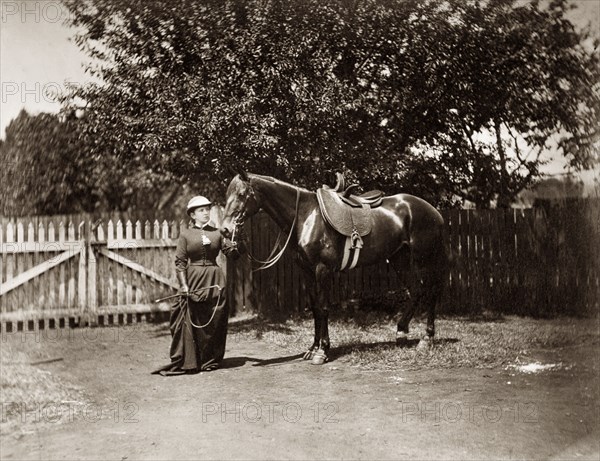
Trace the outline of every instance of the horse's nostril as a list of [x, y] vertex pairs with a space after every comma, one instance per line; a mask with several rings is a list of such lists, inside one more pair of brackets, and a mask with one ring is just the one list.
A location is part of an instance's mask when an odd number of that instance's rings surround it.
[[228, 228], [224, 227], [223, 226], [220, 230], [221, 233], [224, 237], [229, 238], [230, 236], [230, 232]]

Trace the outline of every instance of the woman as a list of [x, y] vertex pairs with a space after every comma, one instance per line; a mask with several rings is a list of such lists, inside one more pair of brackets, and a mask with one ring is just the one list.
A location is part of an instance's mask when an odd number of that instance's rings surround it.
[[[224, 356], [228, 321], [228, 308], [226, 304], [225, 275], [216, 263], [216, 258], [221, 250], [226, 256], [237, 258], [240, 254], [237, 243], [224, 239], [216, 228], [210, 225], [210, 216], [211, 202], [202, 195], [191, 198], [187, 206], [187, 212], [194, 223], [187, 229], [182, 231], [178, 243], [175, 259], [176, 272], [183, 296], [178, 297], [173, 306], [170, 319], [170, 328], [172, 339], [170, 351], [171, 363], [153, 372], [165, 375], [173, 375], [213, 370], [218, 367]], [[217, 285], [221, 288], [201, 289]]]

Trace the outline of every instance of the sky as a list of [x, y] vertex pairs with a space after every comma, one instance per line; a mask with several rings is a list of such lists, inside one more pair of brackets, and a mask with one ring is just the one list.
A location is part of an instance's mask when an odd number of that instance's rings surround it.
[[74, 31], [65, 25], [68, 11], [58, 0], [38, 1], [16, 1], [0, 0], [0, 82], [1, 86], [0, 137], [4, 138], [6, 125], [24, 108], [30, 113], [49, 112], [58, 112], [59, 105], [50, 94], [65, 87], [65, 81], [83, 83], [89, 80], [83, 68], [83, 63], [87, 61], [86, 57], [70, 39]]
[[[88, 60], [71, 39], [75, 31], [66, 25], [69, 13], [59, 0], [0, 0], [0, 82], [1, 86], [0, 117], [0, 138], [4, 138], [6, 126], [24, 107], [29, 113], [50, 112], [58, 112], [59, 104], [52, 96], [56, 91], [65, 88], [65, 82], [83, 84], [91, 79], [84, 71], [84, 65]], [[578, 8], [572, 11], [571, 19], [575, 24], [584, 25], [591, 22], [595, 37], [600, 37], [600, 0], [577, 0]], [[550, 158], [550, 163], [543, 168], [544, 172], [555, 174], [564, 171], [564, 160], [560, 157]], [[585, 172], [582, 177], [588, 182], [600, 172]]]

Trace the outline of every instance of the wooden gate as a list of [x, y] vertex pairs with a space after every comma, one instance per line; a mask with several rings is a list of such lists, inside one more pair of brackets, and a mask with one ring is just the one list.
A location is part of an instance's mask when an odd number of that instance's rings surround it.
[[0, 227], [0, 322], [2, 330], [62, 327], [66, 325], [128, 323], [148, 318], [169, 310], [168, 304], [154, 304], [155, 299], [173, 293], [178, 287], [174, 276], [173, 257], [177, 236], [184, 223], [166, 222], [103, 222], [56, 223], [48, 220], [37, 225], [10, 222]]

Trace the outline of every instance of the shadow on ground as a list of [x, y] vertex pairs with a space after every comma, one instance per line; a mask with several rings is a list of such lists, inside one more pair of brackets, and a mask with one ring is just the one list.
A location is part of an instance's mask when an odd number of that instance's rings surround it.
[[219, 369], [231, 369], [241, 367], [245, 365], [248, 362], [262, 363], [263, 360], [251, 357], [241, 356], [237, 357], [228, 357], [224, 358], [220, 365]]

